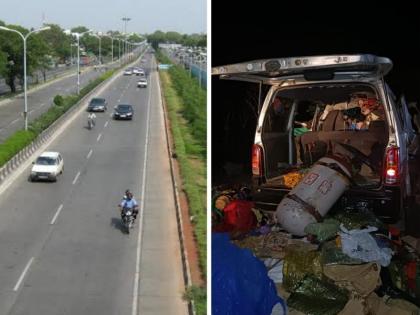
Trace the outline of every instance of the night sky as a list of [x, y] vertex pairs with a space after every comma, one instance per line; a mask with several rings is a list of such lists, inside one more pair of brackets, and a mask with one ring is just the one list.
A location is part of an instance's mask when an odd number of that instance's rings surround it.
[[[413, 4], [407, 5], [400, 1], [392, 5], [390, 1], [374, 4], [367, 1], [360, 3], [353, 1], [337, 1], [328, 5], [308, 4], [302, 1], [263, 1], [255, 2], [251, 5], [234, 1], [236, 7], [227, 7], [227, 1], [213, 0], [212, 5], [212, 66], [266, 58], [344, 53], [369, 53], [390, 58], [395, 65], [385, 79], [397, 95], [404, 93], [408, 101], [420, 101], [420, 14]], [[217, 181], [222, 173], [222, 166], [227, 162], [242, 164], [249, 170], [250, 148], [253, 142], [256, 118], [251, 104], [257, 90], [248, 84], [223, 81], [213, 77], [212, 82], [212, 165], [213, 181]]]

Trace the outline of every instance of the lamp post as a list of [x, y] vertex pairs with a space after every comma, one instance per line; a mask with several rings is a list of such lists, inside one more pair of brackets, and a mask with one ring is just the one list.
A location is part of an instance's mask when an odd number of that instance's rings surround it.
[[50, 28], [49, 26], [45, 27], [35, 30], [31, 31], [25, 35], [24, 35], [20, 32], [16, 30], [12, 29], [2, 26], [0, 26], [0, 30], [14, 32], [20, 35], [23, 40], [24, 51], [23, 55], [24, 71], [24, 112], [25, 130], [29, 129], [28, 128], [28, 119], [27, 115], [28, 111], [27, 96], [27, 80], [26, 75], [27, 77], [26, 62], [26, 41], [27, 39], [31, 34], [46, 30], [49, 30]]
[[72, 47], [76, 47], [78, 45], [76, 44], [72, 44], [74, 43], [70, 44], [71, 54], [70, 58], [71, 56], [71, 65], [73, 65], [73, 56]]
[[[126, 34], [127, 28], [127, 24], [131, 19], [132, 18], [124, 17], [123, 16], [122, 21], [124, 21], [124, 34]], [[126, 54], [127, 52], [127, 41], [125, 44], [125, 48], [124, 50]]]
[[70, 31], [65, 31], [66, 34], [69, 35], [71, 34], [77, 38], [77, 94], [80, 94], [80, 37], [88, 33], [92, 32], [92, 30], [89, 30], [82, 33], [74, 33]]
[[118, 38], [118, 46], [119, 50], [118, 48], [119, 58], [119, 62], [121, 66], [121, 40], [122, 39]]

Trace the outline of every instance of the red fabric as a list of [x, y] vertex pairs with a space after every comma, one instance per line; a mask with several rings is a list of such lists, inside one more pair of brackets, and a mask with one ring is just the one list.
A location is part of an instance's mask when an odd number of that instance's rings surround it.
[[227, 205], [223, 210], [224, 214], [224, 223], [229, 226], [232, 226], [232, 230], [238, 230], [244, 232], [248, 231], [256, 227], [257, 221], [255, 216], [252, 210], [254, 203], [249, 201], [239, 200], [234, 200]]

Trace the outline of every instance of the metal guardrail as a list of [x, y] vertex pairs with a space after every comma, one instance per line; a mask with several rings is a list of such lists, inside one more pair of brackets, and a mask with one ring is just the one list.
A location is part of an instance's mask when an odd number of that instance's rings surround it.
[[[88, 98], [97, 91], [97, 89], [107, 83], [113, 76], [102, 82], [80, 99], [76, 104], [71, 107], [62, 115], [56, 120], [46, 129], [39, 134], [30, 144], [20, 151], [5, 164], [0, 168], [0, 185], [6, 180], [8, 176], [24, 162], [39, 148], [51, 138], [57, 130], [67, 119], [70, 116], [80, 109], [86, 100]], [[140, 59], [145, 50], [140, 53]], [[136, 62], [138, 58], [133, 62], [132, 63]], [[126, 65], [122, 65], [121, 68], [125, 66]]]

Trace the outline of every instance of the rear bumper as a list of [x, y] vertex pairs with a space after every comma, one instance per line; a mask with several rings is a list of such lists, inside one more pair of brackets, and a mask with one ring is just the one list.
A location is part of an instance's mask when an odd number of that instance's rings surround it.
[[[336, 204], [339, 207], [345, 207], [357, 204], [361, 202], [366, 203], [367, 207], [373, 210], [375, 214], [379, 216], [383, 220], [387, 222], [396, 222], [400, 217], [402, 212], [403, 206], [400, 187], [381, 187], [380, 189], [372, 190], [353, 189], [349, 190], [342, 195]], [[254, 184], [253, 195], [254, 202], [257, 208], [267, 211], [275, 211], [279, 203], [290, 190], [278, 187], [265, 187], [264, 185], [256, 186]]]
[[117, 120], [132, 120], [133, 116], [126, 117], [122, 117], [114, 115], [114, 119]]
[[56, 175], [51, 174], [45, 175], [37, 175], [39, 174], [33, 175], [31, 173], [30, 178], [33, 181], [54, 181], [56, 179]]

